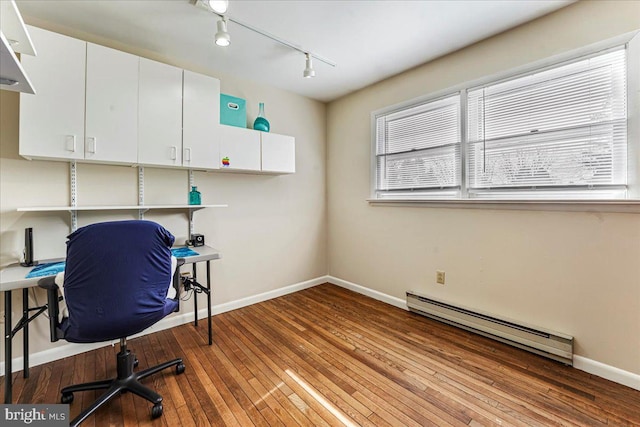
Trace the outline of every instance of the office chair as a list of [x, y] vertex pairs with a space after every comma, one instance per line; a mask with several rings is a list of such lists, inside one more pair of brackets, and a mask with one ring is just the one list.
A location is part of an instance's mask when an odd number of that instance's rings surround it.
[[[136, 373], [133, 369], [139, 364], [134, 354], [127, 348], [126, 337], [142, 331], [178, 309], [178, 300], [167, 297], [172, 286], [177, 289], [179, 282], [179, 268], [172, 274], [172, 260], [170, 248], [174, 241], [174, 236], [160, 225], [149, 221], [135, 220], [99, 223], [82, 227], [68, 236], [66, 265], [64, 274], [63, 297], [59, 296], [58, 288], [53, 277], [42, 278], [38, 284], [47, 290], [51, 341], [64, 340], [77, 343], [87, 343], [120, 340], [120, 349], [117, 355], [117, 378], [64, 387], [61, 391], [61, 403], [72, 403], [74, 392], [92, 390], [107, 389], [102, 395], [71, 422], [70, 426], [77, 426], [98, 409], [122, 392], [129, 391], [152, 402], [151, 418], [162, 416], [162, 396], [139, 382], [145, 377], [175, 365], [177, 374], [183, 373], [185, 369], [182, 359], [178, 358]], [[60, 302], [64, 299], [69, 313], [60, 319]]]

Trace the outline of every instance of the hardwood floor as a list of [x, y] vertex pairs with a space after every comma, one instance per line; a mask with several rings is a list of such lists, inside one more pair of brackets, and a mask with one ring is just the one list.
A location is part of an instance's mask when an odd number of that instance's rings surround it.
[[[128, 341], [129, 347], [137, 354], [141, 368], [176, 357], [183, 357], [187, 368], [183, 376], [167, 370], [144, 381], [164, 396], [164, 416], [151, 422], [149, 403], [129, 393], [117, 398], [86, 421], [82, 426], [293, 426], [298, 425], [321, 426], [460, 426], [501, 425], [512, 426], [595, 425], [640, 426], [640, 392], [502, 344], [410, 313], [332, 285], [326, 284], [213, 317], [214, 345], [206, 345], [206, 327], [186, 325]], [[14, 403], [58, 403], [60, 386], [114, 376], [116, 348], [108, 347], [32, 368], [31, 378], [25, 381], [19, 373], [14, 374]], [[94, 392], [76, 393], [71, 409], [72, 417], [97, 397]]]

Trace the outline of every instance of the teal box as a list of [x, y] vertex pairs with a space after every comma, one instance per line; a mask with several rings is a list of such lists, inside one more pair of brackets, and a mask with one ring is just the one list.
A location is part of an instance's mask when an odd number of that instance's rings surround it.
[[221, 124], [245, 128], [247, 127], [246, 116], [246, 100], [244, 99], [220, 93], [220, 122]]

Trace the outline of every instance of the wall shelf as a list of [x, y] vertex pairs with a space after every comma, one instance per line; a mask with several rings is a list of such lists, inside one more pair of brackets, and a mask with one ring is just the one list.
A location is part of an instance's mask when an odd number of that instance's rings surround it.
[[82, 211], [86, 212], [91, 211], [131, 211], [138, 212], [138, 219], [144, 219], [144, 213], [150, 210], [155, 210], [159, 211], [163, 210], [178, 211], [182, 211], [187, 215], [189, 231], [189, 237], [194, 233], [194, 225], [193, 214], [197, 211], [206, 208], [225, 208], [229, 206], [224, 204], [194, 205], [183, 204], [179, 205], [123, 205], [83, 206], [57, 206], [45, 207], [27, 207], [17, 208], [18, 212], [71, 212], [71, 233], [77, 229], [77, 213]]
[[29, 32], [28, 32], [22, 17], [14, 0], [5, 0], [0, 3], [0, 25], [3, 33], [11, 45], [13, 52], [36, 56], [36, 50], [31, 39]]
[[125, 210], [143, 211], [154, 210], [183, 210], [196, 211], [205, 208], [225, 208], [229, 206], [225, 204], [201, 205], [130, 205], [98, 206], [70, 206], [48, 207], [25, 207], [16, 209], [19, 212], [47, 212], [64, 211], [68, 212], [87, 211], [102, 211]]
[[35, 93], [33, 86], [26, 74], [8, 41], [4, 34], [0, 31], [0, 77], [17, 83], [13, 85], [0, 84], [0, 89], [33, 94]]
[[16, 55], [18, 53], [35, 56], [36, 52], [23, 20], [14, 0], [9, 1], [0, 1], [0, 77], [17, 82], [15, 85], [0, 84], [0, 89], [33, 94], [35, 93], [33, 86]]

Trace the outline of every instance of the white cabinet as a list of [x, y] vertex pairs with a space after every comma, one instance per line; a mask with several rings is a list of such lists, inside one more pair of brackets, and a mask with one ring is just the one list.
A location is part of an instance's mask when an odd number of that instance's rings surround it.
[[88, 160], [130, 164], [137, 161], [138, 57], [33, 27], [28, 28], [35, 44], [39, 45], [39, 55], [35, 57], [23, 57], [23, 66], [38, 89], [37, 95], [21, 94], [20, 107], [20, 155], [29, 158], [53, 158], [69, 160]]
[[221, 125], [220, 162], [221, 168], [225, 170], [242, 171], [260, 171], [261, 167], [260, 140], [260, 132], [249, 129], [231, 126]]
[[37, 95], [20, 94], [20, 107], [19, 154], [27, 158], [45, 158], [84, 159], [85, 80], [86, 42], [33, 27], [27, 27], [32, 39], [38, 47], [38, 57], [22, 56], [22, 64], [34, 85], [38, 88]]
[[220, 103], [220, 83], [218, 79], [184, 70], [183, 75], [183, 132], [182, 137], [183, 159], [183, 166], [191, 168], [218, 169], [218, 165], [220, 141], [219, 107]]
[[261, 132], [250, 129], [221, 125], [220, 161], [222, 170], [237, 171], [250, 171], [270, 173], [295, 173], [295, 138], [290, 136]]
[[176, 68], [168, 65], [140, 58], [140, 83], [138, 161], [141, 165], [175, 166], [209, 170], [218, 168], [219, 138], [219, 80], [211, 77]]
[[94, 44], [88, 42], [87, 46], [85, 156], [86, 160], [129, 163], [133, 164], [137, 162], [137, 152], [138, 122], [137, 118], [138, 106], [138, 77], [139, 57], [126, 53]]
[[23, 56], [23, 65], [38, 90], [38, 95], [20, 94], [20, 155], [27, 158], [78, 160], [108, 163], [182, 167], [192, 169], [213, 170], [220, 169], [240, 172], [295, 173], [295, 139], [289, 136], [260, 132], [250, 129], [220, 125], [220, 81], [214, 78], [33, 27], [28, 28], [34, 42], [39, 48], [39, 57]]
[[143, 165], [174, 166], [182, 166], [182, 83], [183, 73], [182, 69], [140, 57], [139, 80], [138, 134], [138, 162]]
[[286, 173], [295, 173], [295, 138], [290, 136], [261, 132], [261, 169], [263, 172]]

